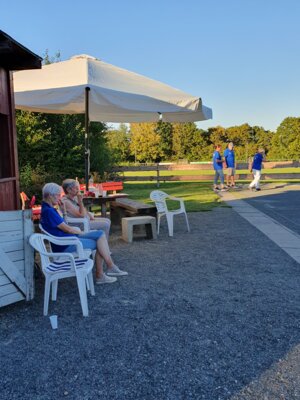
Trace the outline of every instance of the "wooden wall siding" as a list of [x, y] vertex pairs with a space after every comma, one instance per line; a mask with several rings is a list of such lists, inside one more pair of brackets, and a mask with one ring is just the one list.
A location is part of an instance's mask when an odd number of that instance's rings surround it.
[[33, 250], [29, 244], [29, 238], [33, 231], [33, 224], [31, 218], [31, 210], [25, 210], [23, 211], [16, 211], [0, 212], [0, 307], [22, 300], [31, 300], [34, 296], [34, 255]]
[[8, 178], [6, 179], [0, 180], [0, 211], [4, 211], [5, 210], [7, 211], [16, 210], [20, 207], [19, 203], [20, 203], [19, 197], [17, 197], [16, 178]]
[[20, 209], [19, 192], [19, 176], [18, 165], [17, 148], [16, 131], [14, 113], [14, 107], [13, 86], [12, 73], [1, 68], [0, 69], [0, 140], [1, 144], [0, 151], [0, 211], [16, 210]]

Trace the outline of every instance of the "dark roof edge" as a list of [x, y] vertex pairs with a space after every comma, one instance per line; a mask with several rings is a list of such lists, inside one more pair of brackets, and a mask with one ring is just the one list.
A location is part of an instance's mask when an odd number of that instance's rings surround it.
[[[5, 53], [3, 54], [0, 53], [0, 66], [2, 65], [7, 67], [12, 70], [16, 69], [20, 69], [41, 68], [41, 65], [43, 58], [34, 53], [1, 30], [0, 31], [0, 42], [6, 42], [10, 43], [11, 49], [7, 49]], [[22, 56], [22, 61], [21, 59], [19, 63], [15, 55]]]

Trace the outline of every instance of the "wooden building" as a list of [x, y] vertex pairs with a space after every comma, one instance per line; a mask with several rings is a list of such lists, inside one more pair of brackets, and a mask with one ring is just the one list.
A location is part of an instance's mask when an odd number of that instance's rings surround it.
[[33, 252], [28, 243], [28, 239], [33, 230], [30, 210], [20, 211], [19, 182], [19, 177], [16, 132], [12, 71], [19, 70], [41, 68], [42, 59], [0, 30], [0, 307], [24, 299], [28, 300], [32, 299], [34, 290], [33, 281]]

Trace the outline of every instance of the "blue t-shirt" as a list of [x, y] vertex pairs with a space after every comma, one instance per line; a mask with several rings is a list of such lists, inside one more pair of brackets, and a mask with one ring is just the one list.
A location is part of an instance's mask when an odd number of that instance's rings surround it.
[[[58, 225], [65, 222], [56, 209], [51, 206], [47, 203], [43, 201], [42, 203], [41, 216], [41, 224], [44, 229], [50, 234], [54, 236], [61, 237], [73, 237], [77, 235], [67, 233], [58, 228]], [[53, 252], [62, 252], [69, 246], [62, 246], [51, 244]]]
[[219, 160], [221, 161], [222, 159], [220, 154], [219, 151], [214, 151], [213, 156], [213, 166], [215, 170], [219, 170], [224, 168], [223, 167], [222, 162], [218, 162], [216, 161]]
[[235, 166], [235, 156], [234, 151], [227, 148], [224, 152], [225, 161], [227, 166], [227, 167], [232, 168], [236, 167]]
[[263, 155], [260, 153], [256, 153], [254, 156], [253, 162], [252, 165], [252, 169], [259, 170], [263, 169], [262, 168]]

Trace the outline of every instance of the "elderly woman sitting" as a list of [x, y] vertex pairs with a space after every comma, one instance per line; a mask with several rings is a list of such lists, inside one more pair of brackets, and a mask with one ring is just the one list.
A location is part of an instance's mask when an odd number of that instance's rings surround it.
[[65, 194], [62, 198], [63, 211], [67, 216], [75, 218], [87, 218], [89, 222], [90, 230], [104, 230], [105, 234], [108, 241], [108, 239], [111, 223], [110, 219], [106, 218], [99, 218], [101, 217], [94, 218], [93, 214], [89, 213], [85, 208], [83, 204], [82, 197], [80, 193], [79, 186], [78, 182], [72, 179], [67, 179], [63, 181], [62, 186]]
[[[106, 237], [102, 230], [94, 231], [84, 234], [80, 232], [80, 228], [68, 226], [55, 208], [60, 202], [60, 197], [62, 189], [60, 186], [55, 183], [48, 183], [43, 188], [43, 198], [41, 216], [41, 226], [50, 234], [57, 237], [77, 236], [85, 249], [97, 250], [95, 259], [96, 267], [96, 284], [112, 283], [118, 280], [114, 277], [128, 275], [128, 273], [119, 269], [114, 263], [111, 257]], [[52, 250], [55, 252], [74, 252], [73, 246], [64, 246], [52, 245]], [[106, 275], [103, 271], [103, 259], [106, 263], [108, 268]]]

